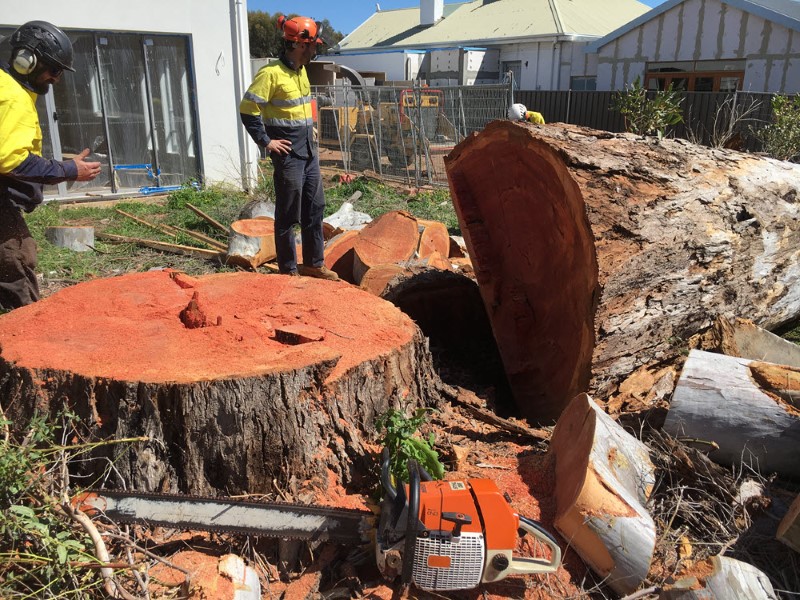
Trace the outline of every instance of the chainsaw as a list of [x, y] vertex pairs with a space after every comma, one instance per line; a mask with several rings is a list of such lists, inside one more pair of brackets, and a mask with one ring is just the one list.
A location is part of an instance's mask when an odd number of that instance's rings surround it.
[[[156, 493], [99, 490], [86, 492], [73, 500], [76, 507], [93, 516], [101, 513], [114, 522], [222, 532], [287, 539], [336, 542], [350, 545], [375, 542], [376, 563], [384, 577], [430, 591], [466, 590], [516, 574], [552, 573], [560, 566], [561, 552], [557, 541], [535, 521], [518, 515], [511, 508], [507, 495], [502, 494], [493, 481], [486, 479], [471, 479], [464, 481], [435, 481], [414, 461], [408, 462], [409, 482], [395, 487], [389, 470], [390, 458], [388, 451], [383, 450], [381, 479], [385, 494], [377, 529], [372, 511], [276, 502], [269, 503]], [[548, 549], [549, 558], [528, 558], [513, 555], [519, 531], [530, 534]]]

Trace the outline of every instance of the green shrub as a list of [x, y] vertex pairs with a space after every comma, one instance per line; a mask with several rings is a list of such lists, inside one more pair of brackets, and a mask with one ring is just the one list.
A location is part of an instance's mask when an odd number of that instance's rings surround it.
[[421, 408], [415, 410], [412, 416], [408, 416], [395, 409], [390, 409], [376, 421], [377, 428], [384, 433], [381, 442], [384, 447], [389, 449], [391, 458], [390, 469], [396, 481], [408, 482], [409, 477], [407, 465], [409, 459], [413, 459], [435, 479], [442, 479], [444, 475], [444, 468], [439, 460], [438, 453], [433, 449], [434, 437], [431, 433], [426, 440], [419, 436], [419, 429], [426, 423], [428, 411]]
[[655, 92], [650, 99], [646, 90], [642, 85], [638, 75], [632, 85], [626, 87], [624, 91], [617, 92], [614, 97], [613, 106], [625, 119], [626, 131], [640, 135], [650, 135], [654, 133], [661, 139], [664, 135], [667, 126], [675, 125], [683, 121], [681, 106], [683, 97], [681, 93], [672, 89], [671, 85], [665, 90]]
[[800, 94], [792, 99], [782, 95], [774, 95], [771, 101], [773, 116], [773, 122], [761, 128], [753, 130], [754, 135], [761, 141], [765, 153], [776, 159], [796, 162], [800, 162]]

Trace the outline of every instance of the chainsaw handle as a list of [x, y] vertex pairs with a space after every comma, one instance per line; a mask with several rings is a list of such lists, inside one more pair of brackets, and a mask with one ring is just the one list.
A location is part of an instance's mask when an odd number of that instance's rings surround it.
[[530, 534], [549, 548], [551, 553], [551, 557], [549, 561], [541, 558], [513, 557], [508, 569], [508, 573], [521, 574], [550, 573], [555, 572], [561, 564], [561, 550], [559, 545], [555, 538], [535, 521], [519, 515], [519, 528]]
[[418, 463], [411, 458], [407, 464], [409, 475], [409, 489], [407, 511], [407, 521], [401, 577], [401, 583], [405, 585], [410, 584], [412, 580], [416, 544], [419, 528], [420, 482], [420, 476]]

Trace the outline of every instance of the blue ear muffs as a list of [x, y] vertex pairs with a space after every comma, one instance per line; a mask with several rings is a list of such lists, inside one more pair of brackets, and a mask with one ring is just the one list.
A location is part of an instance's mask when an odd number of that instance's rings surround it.
[[38, 62], [35, 53], [25, 47], [16, 49], [12, 60], [12, 64], [15, 71], [21, 75], [28, 75], [34, 71]]

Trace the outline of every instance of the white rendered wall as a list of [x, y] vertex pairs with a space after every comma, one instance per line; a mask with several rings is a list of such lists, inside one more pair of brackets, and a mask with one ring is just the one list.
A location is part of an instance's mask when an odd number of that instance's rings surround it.
[[401, 51], [394, 51], [390, 52], [383, 52], [334, 55], [329, 55], [324, 58], [361, 72], [385, 72], [387, 81], [403, 81], [417, 78], [421, 61], [424, 54], [414, 54]]
[[187, 35], [191, 37], [192, 63], [197, 89], [197, 105], [202, 163], [206, 180], [210, 182], [225, 181], [240, 185], [254, 175], [257, 157], [256, 146], [248, 139], [239, 119], [238, 104], [250, 81], [249, 43], [246, 0], [222, 0], [198, 2], [190, 0], [105, 0], [101, 3], [72, 3], [61, 0], [36, 0], [31, 2], [3, 2], [0, 20], [4, 26], [16, 26], [31, 20], [46, 20], [66, 30], [71, 29]]
[[795, 93], [800, 92], [800, 32], [795, 32], [777, 23], [766, 21], [760, 17], [740, 10], [717, 0], [687, 0], [600, 48], [598, 55], [597, 76], [598, 90], [622, 89], [626, 83], [632, 83], [637, 75], [644, 78], [646, 62], [735, 59], [747, 59], [743, 91]]

